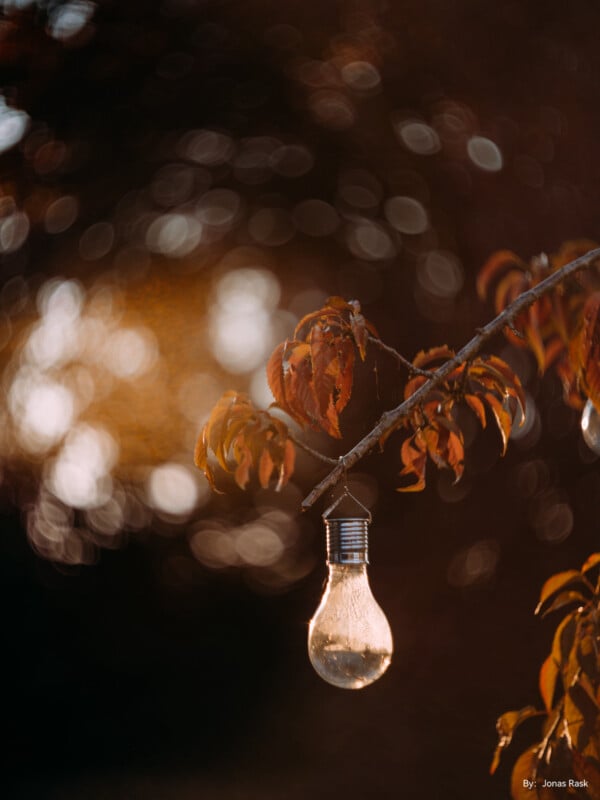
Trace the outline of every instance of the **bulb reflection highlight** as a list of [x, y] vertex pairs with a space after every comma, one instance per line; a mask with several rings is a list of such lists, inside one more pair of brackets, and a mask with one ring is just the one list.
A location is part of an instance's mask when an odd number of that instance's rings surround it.
[[581, 427], [584, 439], [588, 447], [595, 453], [600, 455], [600, 416], [591, 399], [588, 399], [584, 407], [581, 418]]

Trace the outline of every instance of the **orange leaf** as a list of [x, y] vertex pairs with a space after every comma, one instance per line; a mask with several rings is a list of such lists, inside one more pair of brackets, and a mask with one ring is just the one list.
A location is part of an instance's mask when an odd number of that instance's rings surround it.
[[544, 781], [538, 770], [540, 766], [538, 752], [538, 746], [534, 746], [523, 753], [517, 760], [513, 768], [511, 779], [511, 800], [558, 800], [558, 796], [550, 789], [543, 786]]
[[429, 364], [434, 361], [446, 361], [454, 357], [455, 353], [447, 345], [442, 345], [430, 349], [426, 351], [420, 351], [414, 358], [412, 363], [416, 367], [422, 369], [428, 368]]
[[331, 403], [333, 393], [336, 382], [336, 374], [339, 370], [339, 363], [337, 357], [336, 341], [330, 333], [324, 331], [321, 325], [317, 324], [311, 330], [309, 335], [310, 353], [312, 372], [311, 386], [316, 400], [319, 416], [318, 422], [322, 425], [322, 418], [326, 416]]
[[581, 568], [581, 573], [584, 573], [592, 569], [597, 566], [600, 562], [600, 553], [592, 553], [586, 560]]
[[236, 482], [241, 489], [245, 489], [245, 488], [249, 481], [250, 470], [252, 463], [252, 457], [250, 449], [247, 447], [242, 447], [240, 450], [237, 467], [234, 474], [234, 478]]
[[504, 407], [503, 403], [499, 401], [495, 395], [488, 392], [483, 396], [489, 406], [493, 414], [502, 438], [502, 456], [506, 453], [507, 446], [511, 431], [512, 425], [512, 419], [510, 414]]
[[498, 743], [490, 769], [490, 773], [493, 774], [497, 768], [502, 751], [511, 743], [514, 732], [519, 725], [528, 718], [540, 714], [533, 706], [528, 706], [518, 711], [506, 712], [497, 719], [496, 728], [499, 737]]
[[366, 356], [366, 349], [369, 333], [367, 328], [365, 319], [362, 314], [357, 312], [352, 314], [350, 318], [351, 330], [362, 360], [364, 361]]
[[335, 388], [337, 395], [335, 402], [335, 408], [338, 413], [344, 409], [350, 400], [353, 382], [353, 370], [355, 358], [354, 350], [349, 339], [344, 338], [338, 342], [338, 367]]
[[494, 355], [485, 355], [479, 357], [474, 364], [481, 364], [484, 370], [487, 370], [490, 375], [497, 378], [499, 375], [504, 388], [503, 393], [515, 397], [519, 404], [522, 414], [525, 415], [526, 397], [520, 380], [517, 375], [504, 360]]
[[[330, 308], [335, 309], [341, 311], [354, 310], [352, 303], [348, 303], [345, 299], [339, 296], [330, 296], [326, 301], [324, 308]], [[358, 305], [358, 311], [360, 311], [360, 305]], [[352, 302], [357, 303], [357, 300]]]
[[547, 712], [551, 709], [557, 680], [559, 673], [559, 668], [551, 654], [544, 661], [539, 674], [539, 689]]
[[227, 391], [222, 396], [213, 409], [205, 427], [207, 444], [210, 449], [214, 452], [222, 468], [227, 469], [225, 454], [223, 448], [223, 440], [227, 427], [227, 423], [230, 412], [233, 405], [238, 399], [238, 394], [233, 391]]
[[266, 367], [267, 378], [268, 384], [277, 405], [284, 411], [293, 417], [286, 398], [284, 366], [285, 356], [287, 350], [290, 343], [286, 340], [278, 345], [271, 355]]
[[480, 398], [472, 394], [468, 394], [464, 396], [466, 402], [477, 417], [480, 423], [482, 428], [485, 428], [487, 423], [486, 417], [485, 408]]
[[212, 488], [216, 490], [213, 472], [209, 460], [211, 451], [223, 470], [234, 475], [234, 479], [241, 488], [245, 488], [250, 480], [250, 472], [253, 467], [257, 469], [259, 481], [263, 489], [268, 487], [273, 471], [278, 471], [281, 486], [293, 472], [294, 460], [294, 449], [288, 437], [288, 429], [283, 421], [271, 416], [269, 412], [255, 409], [247, 396], [230, 391], [225, 393], [215, 406], [207, 423], [204, 427], [195, 448], [195, 463], [205, 474]]
[[[494, 307], [497, 314], [500, 313], [521, 294], [530, 287], [530, 281], [529, 277], [526, 273], [513, 270], [505, 275], [497, 285], [494, 297]], [[515, 322], [524, 318], [520, 315]]]
[[450, 431], [446, 451], [446, 461], [453, 470], [455, 475], [455, 482], [459, 481], [464, 471], [464, 447], [462, 442], [458, 435]]
[[583, 321], [581, 333], [579, 340], [579, 356], [581, 381], [586, 394], [593, 402], [596, 407], [600, 409], [600, 292], [596, 292], [587, 299], [583, 311]]
[[570, 584], [583, 582], [583, 575], [578, 570], [567, 570], [551, 576], [544, 584], [541, 591], [539, 601], [535, 611], [536, 615], [539, 613], [543, 605], [550, 597]]
[[312, 385], [312, 366], [310, 356], [310, 345], [305, 343], [295, 343], [293, 347], [288, 353], [285, 372], [285, 383], [286, 397], [292, 418], [301, 424], [307, 424], [314, 428], [319, 428], [315, 421], [320, 415]]
[[527, 266], [514, 252], [507, 250], [502, 250], [494, 253], [488, 259], [481, 269], [477, 278], [477, 292], [480, 298], [484, 300], [492, 283], [509, 270], [517, 269], [526, 272]]
[[416, 477], [416, 482], [405, 487], [399, 487], [396, 491], [406, 492], [421, 491], [425, 486], [425, 472], [427, 455], [425, 451], [426, 445], [424, 438], [417, 433], [403, 442], [401, 448], [401, 457], [404, 467], [400, 474], [402, 476], [412, 475]]
[[537, 301], [529, 309], [527, 321], [524, 332], [528, 342], [536, 358], [538, 365], [538, 371], [541, 376], [544, 373], [546, 365], [546, 359], [544, 342], [540, 332], [539, 321], [539, 306]]
[[428, 379], [424, 376], [415, 376], [408, 381], [405, 387], [404, 392], [404, 398], [407, 399], [419, 389]]
[[294, 471], [295, 459], [295, 448], [293, 442], [288, 438], [285, 443], [283, 457], [281, 463], [278, 481], [276, 488], [276, 491], [280, 491], [282, 487], [286, 485]]
[[259, 481], [262, 488], [268, 488], [271, 475], [275, 465], [270, 453], [266, 447], [262, 452], [259, 462], [259, 468], [258, 472], [259, 476]]
[[565, 591], [556, 595], [548, 607], [543, 612], [542, 617], [546, 616], [550, 613], [572, 603], [584, 604], [587, 602], [585, 597], [580, 592], [574, 591]]
[[578, 239], [576, 240], [569, 240], [563, 243], [557, 252], [551, 256], [552, 269], [556, 270], [569, 263], [577, 258], [598, 247], [598, 245], [595, 241], [587, 239]]

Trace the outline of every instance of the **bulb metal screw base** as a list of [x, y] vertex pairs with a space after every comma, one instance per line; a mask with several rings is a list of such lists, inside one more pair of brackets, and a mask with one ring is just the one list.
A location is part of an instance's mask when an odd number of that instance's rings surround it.
[[369, 518], [339, 518], [337, 519], [325, 519], [327, 554], [327, 564], [338, 564], [357, 565], [368, 564], [368, 548]]

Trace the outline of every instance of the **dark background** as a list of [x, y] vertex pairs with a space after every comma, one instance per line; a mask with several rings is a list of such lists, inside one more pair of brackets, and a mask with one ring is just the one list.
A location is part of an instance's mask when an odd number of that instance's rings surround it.
[[[581, 444], [575, 413], [563, 409], [555, 380], [536, 377], [530, 361], [517, 359], [539, 413], [539, 435], [515, 444], [501, 461], [497, 435], [489, 429], [471, 444], [463, 494], [451, 491], [447, 477], [432, 474], [424, 494], [396, 495], [398, 463], [394, 448], [363, 463], [379, 482], [370, 571], [374, 592], [391, 622], [397, 648], [392, 666], [378, 683], [362, 692], [341, 692], [318, 680], [306, 657], [306, 625], [318, 601], [325, 570], [320, 566], [281, 595], [258, 592], [243, 570], [214, 571], [198, 566], [184, 581], [164, 580], [165, 562], [188, 554], [186, 537], [139, 533], [120, 550], [102, 552], [97, 564], [72, 568], [39, 558], [29, 546], [11, 484], [30, 481], [26, 468], [7, 474], [0, 561], [3, 620], [3, 778], [7, 798], [150, 800], [161, 798], [393, 798], [507, 798], [511, 751], [493, 779], [488, 776], [498, 714], [538, 701], [537, 672], [550, 644], [553, 622], [532, 617], [540, 586], [555, 571], [576, 567], [596, 548], [600, 480], [594, 460]], [[79, 194], [82, 212], [73, 229], [54, 239], [33, 225], [26, 247], [4, 257], [2, 279], [56, 272], [86, 226], [111, 214], [125, 193], [150, 181], [170, 131], [207, 127], [228, 131], [235, 139], [266, 134], [306, 143], [316, 155], [315, 167], [306, 178], [237, 187], [252, 206], [317, 196], [333, 203], [337, 173], [347, 167], [369, 169], [392, 194], [402, 194], [407, 169], [421, 177], [438, 247], [456, 253], [464, 268], [464, 288], [443, 315], [422, 312], [426, 301], [415, 297], [415, 268], [426, 244], [409, 243], [391, 263], [376, 264], [348, 253], [342, 241], [298, 236], [276, 252], [273, 265], [286, 297], [305, 285], [363, 299], [364, 310], [386, 339], [407, 354], [442, 341], [458, 347], [494, 312], [474, 297], [475, 273], [492, 250], [510, 247], [524, 256], [553, 251], [566, 239], [598, 237], [600, 9], [592, 2], [403, 2], [377, 3], [235, 2], [99, 3], [89, 30], [66, 44], [48, 35], [46, 22], [57, 5], [39, 3], [19, 10], [5, 3], [0, 54], [1, 83], [8, 102], [51, 127], [57, 139], [85, 144], [86, 155], [69, 172], [39, 175], [19, 146], [1, 155], [4, 184], [23, 202], [41, 186]], [[375, 26], [364, 50], [377, 59], [382, 89], [377, 95], [356, 98], [356, 122], [342, 130], [320, 124], [310, 113], [309, 90], [293, 78], [293, 54], [266, 34], [279, 24], [301, 39], [299, 53], [325, 60]], [[401, 150], [388, 123], [392, 110], [405, 109], [427, 121], [447, 99], [471, 110], [472, 132], [491, 137], [503, 152], [504, 168], [492, 174], [476, 168], [451, 141], [430, 158]], [[489, 571], [461, 588], [451, 578], [454, 559], [481, 540], [494, 543], [495, 562]], [[558, 498], [573, 511], [573, 530], [559, 542], [544, 537], [534, 523], [540, 507]], [[363, 404], [349, 409], [348, 440], [354, 440], [368, 428]], [[382, 407], [398, 400], [392, 374], [382, 374]], [[184, 52], [190, 57], [184, 74], [164, 68], [167, 55]], [[511, 747], [515, 756], [537, 733], [532, 721]], [[71, 268], [84, 281], [92, 270], [115, 268], [108, 262]], [[317, 534], [309, 544], [320, 563], [323, 542]], [[318, 508], [305, 525], [319, 533]], [[524, 465], [537, 476], [524, 490]], [[221, 185], [236, 186], [236, 175], [224, 174]], [[153, 268], [169, 275], [170, 266], [158, 259]], [[231, 504], [247, 502], [235, 492]]]

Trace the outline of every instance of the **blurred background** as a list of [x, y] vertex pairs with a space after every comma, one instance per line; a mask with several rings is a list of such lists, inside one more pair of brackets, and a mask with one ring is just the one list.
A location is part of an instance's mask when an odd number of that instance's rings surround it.
[[[550, 644], [553, 622], [532, 617], [540, 585], [552, 572], [578, 566], [597, 545], [600, 486], [597, 458], [582, 442], [576, 413], [563, 406], [557, 381], [537, 376], [533, 359], [498, 340], [494, 348], [514, 366], [528, 389], [528, 415], [503, 460], [496, 431], [478, 432], [470, 415], [461, 417], [469, 447], [464, 479], [431, 470], [424, 494], [398, 495], [399, 440], [360, 463], [349, 487], [373, 512], [370, 581], [394, 631], [396, 654], [380, 682], [359, 693], [334, 689], [315, 676], [306, 654], [307, 623], [319, 600], [325, 575], [321, 506], [301, 516], [299, 502], [325, 470], [302, 453], [292, 483], [279, 494], [252, 486], [245, 494], [223, 479], [223, 495], [213, 495], [192, 461], [194, 441], [214, 402], [228, 387], [248, 392], [259, 407], [271, 403], [263, 367], [273, 347], [330, 294], [358, 299], [383, 338], [407, 356], [437, 343], [459, 348], [494, 312], [475, 298], [474, 276], [492, 250], [509, 247], [525, 257], [555, 250], [565, 239], [600, 237], [600, 58], [596, 41], [600, 10], [595, 3], [453, 0], [342, 0], [326, 3], [220, 0], [106, 1], [4, 0], [0, 5], [0, 513], [0, 589], [4, 610], [2, 781], [11, 800], [160, 800], [330, 797], [464, 800], [507, 797], [511, 754], [492, 779], [488, 774], [499, 713], [537, 702], [537, 672]], [[367, 432], [382, 411], [400, 402], [403, 377], [380, 355], [357, 368], [355, 397], [342, 418], [343, 444], [308, 435], [311, 445], [336, 457]], [[513, 758], [537, 733], [535, 720], [516, 737]]]

